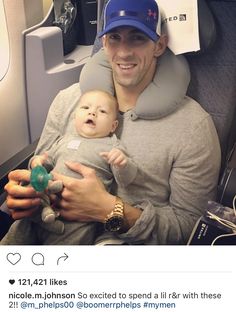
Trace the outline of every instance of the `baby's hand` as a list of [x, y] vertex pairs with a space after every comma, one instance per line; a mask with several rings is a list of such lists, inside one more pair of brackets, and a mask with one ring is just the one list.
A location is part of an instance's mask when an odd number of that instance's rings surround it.
[[48, 157], [47, 153], [45, 153], [41, 155], [37, 155], [32, 158], [30, 165], [31, 168], [33, 168], [37, 166], [43, 166], [46, 162]]
[[118, 167], [122, 168], [126, 166], [127, 162], [127, 156], [120, 150], [116, 148], [114, 148], [109, 152], [101, 152], [100, 154], [108, 163], [117, 167]]

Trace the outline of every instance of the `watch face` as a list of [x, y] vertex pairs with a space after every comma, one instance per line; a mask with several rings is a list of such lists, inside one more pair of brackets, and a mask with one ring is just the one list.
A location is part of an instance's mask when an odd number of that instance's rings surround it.
[[121, 216], [114, 216], [112, 217], [108, 220], [107, 221], [105, 224], [105, 230], [108, 231], [115, 232], [120, 230], [123, 225], [123, 217]]

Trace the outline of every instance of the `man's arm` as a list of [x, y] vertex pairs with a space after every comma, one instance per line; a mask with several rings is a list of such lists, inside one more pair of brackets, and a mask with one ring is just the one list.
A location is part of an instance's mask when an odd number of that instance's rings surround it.
[[78, 82], [76, 83], [66, 89], [59, 92], [52, 103], [50, 107], [44, 127], [35, 153], [40, 154], [50, 149], [59, 137], [61, 137], [68, 131], [72, 131], [73, 127], [71, 121], [73, 118], [73, 113], [78, 101], [81, 94]]
[[[130, 230], [120, 236], [129, 243], [137, 243], [142, 242], [146, 244], [185, 244], [187, 241], [198, 218], [202, 215], [207, 207], [207, 201], [215, 199], [217, 187], [221, 155], [218, 138], [211, 118], [208, 116], [191, 132], [190, 132], [179, 141], [178, 148], [179, 152], [176, 156], [171, 169], [169, 177], [169, 184], [170, 194], [165, 203], [161, 205], [152, 200], [152, 202], [143, 200], [137, 207], [143, 210], [141, 216]], [[158, 185], [156, 185], [157, 191], [158, 194]]]

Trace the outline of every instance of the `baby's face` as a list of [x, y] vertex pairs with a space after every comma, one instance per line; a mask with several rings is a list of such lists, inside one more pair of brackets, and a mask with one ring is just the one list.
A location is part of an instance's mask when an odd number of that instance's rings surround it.
[[108, 136], [110, 133], [114, 132], [117, 126], [118, 122], [116, 119], [116, 107], [107, 96], [108, 95], [98, 92], [92, 92], [83, 95], [77, 108], [76, 113], [76, 129], [79, 134], [84, 137], [91, 138], [96, 138]]

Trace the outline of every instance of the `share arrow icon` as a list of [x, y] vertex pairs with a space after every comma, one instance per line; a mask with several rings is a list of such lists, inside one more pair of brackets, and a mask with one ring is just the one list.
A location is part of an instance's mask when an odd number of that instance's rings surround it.
[[64, 255], [58, 258], [57, 261], [57, 265], [59, 265], [59, 262], [64, 261], [66, 261], [68, 258], [68, 256], [65, 252]]

